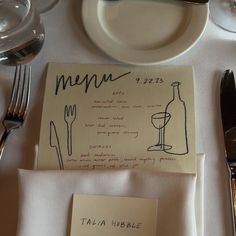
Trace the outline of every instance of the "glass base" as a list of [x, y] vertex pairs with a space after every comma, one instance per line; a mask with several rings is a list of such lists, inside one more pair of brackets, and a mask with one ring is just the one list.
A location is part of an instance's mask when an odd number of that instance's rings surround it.
[[233, 0], [211, 0], [210, 3], [209, 8], [210, 6], [210, 16], [214, 23], [225, 30], [229, 31], [230, 32], [236, 32], [236, 2], [235, 4]]
[[160, 145], [162, 144], [156, 144], [158, 145], [153, 145], [147, 148], [149, 149], [146, 150], [151, 151], [163, 151], [168, 150], [172, 148], [172, 146], [168, 145], [163, 145], [165, 144]]
[[2, 1], [0, 0], [0, 60], [0, 64], [9, 65], [24, 64], [32, 60], [40, 51], [42, 47], [44, 42], [45, 34], [44, 28], [41, 22], [39, 15], [31, 5], [29, 0], [23, 0], [19, 1], [13, 0], [6, 0]]
[[54, 7], [59, 1], [60, 0], [32, 0], [32, 2], [34, 6], [37, 10], [39, 13], [43, 13], [48, 11]]

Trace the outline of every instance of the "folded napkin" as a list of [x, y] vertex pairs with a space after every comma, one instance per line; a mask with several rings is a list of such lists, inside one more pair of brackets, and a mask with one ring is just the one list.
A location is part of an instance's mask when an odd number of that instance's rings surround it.
[[203, 186], [204, 164], [204, 155], [198, 155], [197, 160], [197, 176], [192, 174], [180, 174], [162, 173], [139, 170], [105, 170], [51, 171], [39, 171], [19, 170], [19, 188], [20, 192], [19, 215], [17, 236], [69, 236], [71, 213], [72, 193], [137, 197], [154, 198], [158, 198], [158, 203], [157, 236], [203, 236], [203, 217], [202, 213], [203, 203]]

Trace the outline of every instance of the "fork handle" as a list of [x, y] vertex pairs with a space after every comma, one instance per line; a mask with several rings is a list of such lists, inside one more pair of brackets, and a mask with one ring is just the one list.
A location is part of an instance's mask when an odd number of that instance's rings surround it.
[[1, 138], [0, 143], [0, 159], [1, 161], [2, 157], [4, 151], [5, 145], [7, 138], [10, 133], [10, 131], [7, 131], [5, 130]]

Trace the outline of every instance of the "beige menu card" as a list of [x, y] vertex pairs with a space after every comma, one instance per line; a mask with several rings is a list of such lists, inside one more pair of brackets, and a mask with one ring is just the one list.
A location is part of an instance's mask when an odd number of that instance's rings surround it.
[[195, 133], [193, 71], [191, 66], [161, 67], [137, 67], [114, 65], [68, 64], [49, 63], [48, 67], [40, 133], [38, 169], [72, 169], [139, 168], [170, 172], [195, 173]]
[[89, 195], [74, 195], [73, 200], [72, 215], [70, 236], [131, 236], [156, 236], [157, 211], [157, 200], [155, 199], [136, 198], [126, 197], [103, 196]]

